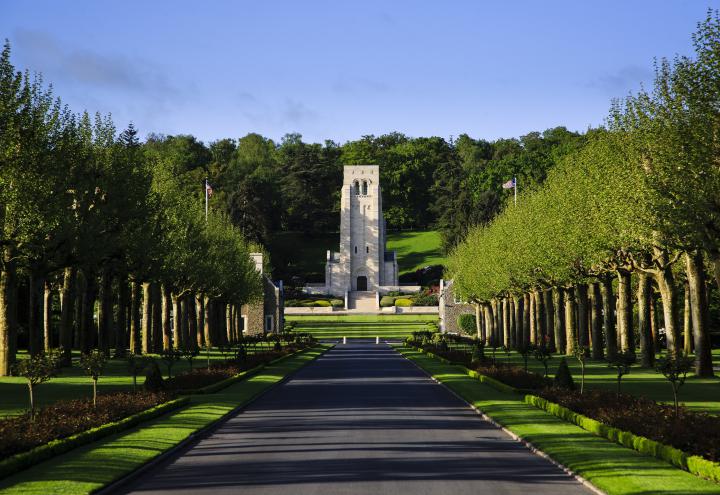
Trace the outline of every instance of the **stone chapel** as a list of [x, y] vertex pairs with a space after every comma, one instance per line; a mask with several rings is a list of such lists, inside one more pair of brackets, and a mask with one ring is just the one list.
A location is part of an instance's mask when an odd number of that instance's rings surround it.
[[386, 236], [382, 205], [379, 169], [379, 165], [350, 165], [344, 167], [344, 175], [341, 198], [340, 252], [327, 251], [325, 290], [329, 293], [342, 298], [347, 292], [360, 291], [379, 292], [398, 289], [398, 266], [395, 252], [385, 250]]

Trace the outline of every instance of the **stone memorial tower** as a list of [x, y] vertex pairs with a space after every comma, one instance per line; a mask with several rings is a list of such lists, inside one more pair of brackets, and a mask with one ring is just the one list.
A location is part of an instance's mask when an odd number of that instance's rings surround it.
[[326, 277], [325, 287], [327, 292], [337, 296], [343, 296], [346, 292], [359, 291], [378, 291], [385, 287], [389, 289], [398, 286], [398, 268], [395, 252], [386, 252], [385, 247], [385, 223], [383, 215], [379, 171], [379, 165], [353, 165], [344, 167], [344, 175], [341, 196], [340, 252], [327, 252]]

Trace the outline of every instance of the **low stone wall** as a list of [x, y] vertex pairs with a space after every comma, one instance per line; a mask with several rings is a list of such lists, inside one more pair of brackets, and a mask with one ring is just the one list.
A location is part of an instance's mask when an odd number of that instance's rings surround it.
[[397, 314], [439, 314], [439, 306], [411, 306], [409, 307], [395, 307]]
[[399, 285], [397, 286], [382, 286], [378, 288], [378, 293], [382, 295], [390, 292], [399, 292], [397, 291], [408, 293], [416, 293], [421, 291], [423, 287], [416, 285]]
[[301, 315], [324, 314], [328, 314], [332, 313], [336, 311], [344, 311], [344, 308], [340, 308], [337, 310], [332, 307], [285, 307], [284, 311], [286, 315]]

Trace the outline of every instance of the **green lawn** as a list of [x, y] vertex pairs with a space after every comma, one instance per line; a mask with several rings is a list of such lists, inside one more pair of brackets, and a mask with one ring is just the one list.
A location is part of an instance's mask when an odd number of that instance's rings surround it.
[[292, 316], [288, 315], [286, 321], [296, 323], [295, 332], [308, 332], [312, 334], [318, 339], [338, 339], [343, 337], [354, 338], [374, 338], [378, 336], [382, 339], [404, 339], [413, 332], [427, 329], [427, 322], [437, 321], [437, 315], [368, 315], [346, 316], [337, 315], [331, 316]]
[[[61, 399], [74, 399], [92, 396], [92, 381], [77, 365], [78, 352], [74, 352], [74, 363], [72, 368], [63, 368], [59, 376], [37, 387], [35, 391], [36, 405], [43, 406]], [[23, 413], [28, 406], [28, 395], [26, 381], [21, 377], [0, 377], [0, 417]], [[121, 359], [109, 359], [105, 371], [99, 382], [99, 393], [132, 390], [132, 376], [128, 373], [126, 361]], [[183, 359], [173, 365], [172, 371], [173, 375], [189, 369], [189, 362]], [[204, 352], [193, 360], [193, 367], [202, 367], [207, 366], [207, 358]], [[210, 358], [211, 362], [219, 362], [223, 360], [222, 354], [216, 349], [211, 349]], [[163, 374], [167, 377], [167, 367], [163, 361], [159, 359], [158, 363]], [[144, 382], [144, 374], [138, 377], [139, 386]], [[18, 357], [23, 360], [27, 355], [23, 352]], [[263, 343], [266, 347], [272, 344]]]
[[0, 481], [0, 494], [44, 495], [49, 494], [84, 494], [93, 492], [129, 473], [188, 437], [192, 433], [214, 422], [279, 381], [288, 374], [308, 363], [323, 352], [327, 347], [317, 347], [263, 369], [260, 373], [244, 381], [239, 382], [215, 394], [193, 396], [189, 406], [131, 429], [68, 452]]
[[429, 265], [444, 265], [446, 262], [446, 257], [442, 254], [440, 233], [436, 231], [409, 231], [405, 232], [392, 232], [387, 234], [387, 251], [396, 251], [401, 275], [405, 273], [412, 272]]
[[[287, 284], [294, 275], [303, 277], [308, 283], [324, 283], [326, 256], [327, 250], [339, 251], [339, 233], [319, 234], [308, 236], [295, 232], [282, 232], [273, 235], [268, 245], [275, 278], [284, 279]], [[405, 231], [401, 232], [388, 232], [386, 250], [397, 252], [400, 274], [411, 272], [428, 265], [445, 264], [445, 258], [442, 254], [440, 235], [437, 231]]]
[[[645, 396], [660, 402], [672, 402], [672, 391], [669, 382], [660, 374], [651, 369], [643, 369], [638, 366], [634, 366], [629, 374], [622, 378], [622, 391], [628, 393], [639, 396]], [[680, 391], [680, 400], [691, 409], [704, 411], [720, 415], [720, 378], [698, 378], [690, 376]], [[616, 373], [613, 368], [609, 368], [605, 362], [595, 361], [587, 361], [586, 366], [586, 379], [585, 383], [587, 387], [600, 387], [616, 390]], [[508, 362], [523, 366], [522, 356], [515, 352], [511, 352], [509, 357], [499, 349], [496, 352], [496, 359], [501, 362]], [[580, 385], [581, 371], [579, 362], [573, 357], [567, 355], [566, 359], [576, 384]], [[528, 369], [541, 373], [545, 372], [543, 366], [531, 356], [528, 362]], [[554, 376], [562, 356], [553, 356], [549, 366], [549, 376]], [[720, 349], [714, 351], [715, 364], [720, 363]], [[491, 356], [491, 349], [486, 349], [486, 356]]]
[[674, 467], [667, 463], [641, 454], [599, 437], [521, 401], [520, 395], [502, 393], [469, 377], [456, 366], [448, 365], [412, 349], [400, 348], [401, 352], [476, 407], [559, 462], [585, 478], [610, 495], [689, 494], [720, 494], [720, 485], [707, 481]]

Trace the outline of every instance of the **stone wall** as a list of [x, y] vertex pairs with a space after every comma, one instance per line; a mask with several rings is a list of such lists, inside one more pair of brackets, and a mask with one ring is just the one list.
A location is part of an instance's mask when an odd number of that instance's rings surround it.
[[475, 305], [464, 302], [456, 302], [454, 294], [452, 290], [452, 281], [447, 282], [441, 279], [439, 302], [440, 328], [443, 333], [462, 333], [458, 324], [458, 317], [462, 314], [471, 314], [475, 315]]

